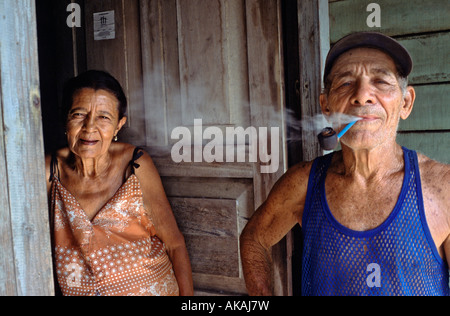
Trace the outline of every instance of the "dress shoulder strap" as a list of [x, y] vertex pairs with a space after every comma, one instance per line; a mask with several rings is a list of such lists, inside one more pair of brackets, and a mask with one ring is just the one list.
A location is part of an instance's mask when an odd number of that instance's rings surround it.
[[139, 147], [136, 147], [133, 153], [133, 157], [129, 164], [131, 168], [131, 173], [134, 174], [135, 174], [135, 169], [137, 169], [141, 166], [135, 162], [144, 155], [143, 148]]
[[50, 171], [50, 175], [49, 182], [52, 182], [55, 178], [60, 179], [60, 173], [58, 165], [58, 161], [56, 152], [53, 152], [51, 156]]

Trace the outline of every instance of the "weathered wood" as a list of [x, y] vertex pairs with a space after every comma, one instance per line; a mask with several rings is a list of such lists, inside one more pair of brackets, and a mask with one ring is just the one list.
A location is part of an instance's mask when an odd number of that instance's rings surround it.
[[414, 69], [409, 79], [412, 84], [422, 84], [429, 83], [446, 82], [450, 81], [450, 65], [449, 61], [450, 49], [450, 32], [441, 32], [443, 33], [429, 34], [399, 39], [399, 41], [410, 53], [414, 62]]
[[[395, 1], [389, 0], [345, 0], [345, 1], [330, 2], [330, 20], [331, 40], [332, 44], [342, 37], [353, 32], [360, 31], [379, 31], [388, 35], [392, 36], [442, 31], [450, 29], [450, 22], [448, 18], [450, 14], [450, 7], [447, 0], [429, 0], [425, 1], [419, 0]], [[381, 28], [371, 28], [367, 26], [367, 18], [371, 12], [367, 12], [367, 6], [375, 1], [381, 8]]]
[[[3, 206], [0, 211], [5, 222], [1, 224], [2, 238], [10, 238], [1, 248], [2, 255], [0, 275], [2, 279], [9, 279], [5, 282], [6, 288], [0, 287], [1, 294], [12, 294], [29, 296], [36, 295], [50, 295], [54, 294], [47, 197], [45, 179], [44, 150], [40, 107], [40, 103], [35, 4], [31, 1], [0, 1], [0, 75], [1, 81], [0, 126], [3, 130], [1, 140], [0, 166], [7, 188], [3, 184], [0, 188], [0, 202]], [[11, 231], [5, 235], [5, 225], [9, 225]]]
[[439, 84], [435, 85], [415, 86], [416, 96], [415, 104], [412, 112], [409, 118], [405, 121], [401, 121], [399, 129], [401, 131], [418, 131], [422, 130], [426, 131], [439, 130], [450, 130], [450, 108], [449, 104], [450, 86], [449, 84]]
[[268, 127], [280, 127], [280, 147], [278, 151], [280, 155], [280, 167], [276, 173], [263, 175], [258, 174], [261, 166], [255, 165], [255, 171], [258, 178], [255, 183], [255, 201], [257, 208], [264, 202], [277, 179], [286, 171], [285, 162], [285, 134], [283, 113], [285, 108], [283, 58], [282, 54], [280, 5], [279, 1], [247, 1], [247, 28], [248, 50], [250, 97], [251, 125], [257, 127], [261, 126]]
[[176, 218], [180, 224], [180, 228], [184, 234], [192, 262], [193, 272], [205, 274], [234, 277], [239, 277], [238, 227], [237, 229], [238, 220], [235, 200], [216, 199], [178, 198], [171, 198], [171, 202]]
[[[298, 0], [299, 39], [300, 81], [299, 85], [300, 93], [300, 99], [303, 118], [313, 117], [321, 112], [319, 98], [323, 87], [322, 80], [326, 56], [330, 47], [328, 37], [329, 33], [328, 14], [328, 4], [327, 0], [302, 1]], [[303, 160], [309, 161], [323, 154], [318, 142], [313, 126], [303, 127], [302, 134]]]
[[[280, 158], [280, 166], [275, 174], [261, 174], [259, 164], [254, 164], [255, 208], [259, 207], [267, 198], [275, 183], [286, 170], [285, 124], [283, 115], [285, 108], [283, 54], [281, 16], [281, 3], [277, 0], [266, 1], [248, 0], [246, 4], [247, 34], [248, 66], [250, 97], [251, 125], [255, 126], [280, 127], [280, 139], [278, 151]], [[284, 238], [280, 243], [272, 248], [272, 253], [275, 295], [288, 295], [292, 293], [291, 280], [291, 265], [287, 258], [291, 258]], [[273, 147], [271, 152], [275, 152]]]
[[397, 139], [399, 144], [408, 148], [416, 150], [424, 154], [430, 158], [444, 163], [450, 164], [450, 157], [449, 153], [450, 143], [450, 132], [436, 132], [430, 133], [422, 132], [420, 133], [405, 133], [407, 134], [400, 133]]
[[[0, 181], [0, 243], [1, 247], [0, 254], [0, 296], [12, 296], [17, 295], [16, 273], [14, 263], [14, 256], [13, 239], [11, 227], [11, 218], [10, 216], [11, 212], [9, 200], [8, 181]], [[1, 110], [3, 107], [1, 85], [0, 88], [0, 174], [7, 176], [6, 161], [3, 130], [4, 129], [3, 122], [3, 115]], [[0, 77], [0, 83], [1, 81], [1, 75]]]
[[253, 207], [253, 188], [251, 180], [182, 177], [164, 177], [163, 181], [169, 199], [182, 232], [185, 237], [193, 268], [195, 285], [197, 290], [221, 291], [238, 294], [246, 294], [245, 285], [241, 268], [238, 237], [242, 231], [251, 215]]
[[212, 199], [223, 199], [230, 200], [232, 199], [238, 201], [238, 216], [246, 221], [252, 216], [254, 203], [253, 198], [253, 182], [249, 179], [230, 179], [225, 177], [221, 178], [209, 178], [195, 177], [197, 178], [186, 176], [188, 177], [162, 177], [163, 184], [167, 188], [166, 191], [167, 196], [172, 197], [192, 197]]
[[162, 9], [163, 3], [171, 3], [175, 9], [175, 1], [147, 0], [139, 0], [141, 27], [141, 39], [144, 97], [144, 102], [146, 105], [146, 111], [145, 124], [147, 137], [146, 142], [148, 146], [167, 146], [169, 133], [167, 126], [167, 103], [165, 95], [166, 75], [166, 70], [164, 56], [163, 26]]
[[164, 79], [165, 81], [163, 87], [164, 91], [167, 117], [167, 129], [168, 133], [167, 138], [170, 138], [170, 133], [175, 127], [183, 125], [181, 120], [182, 114], [180, 87], [181, 83], [180, 78], [179, 45], [178, 40], [177, 13], [177, 7], [176, 0], [161, 0], [160, 16], [162, 29], [161, 30], [161, 38], [158, 39], [162, 42], [162, 50], [164, 54], [163, 66], [164, 70]]
[[190, 1], [177, 1], [179, 33], [181, 90], [183, 123], [189, 125], [193, 124], [195, 118], [203, 117], [204, 123], [214, 125], [218, 123], [229, 122], [230, 110], [227, 104], [224, 88], [226, 72], [223, 66], [224, 60], [221, 44], [224, 40], [222, 30], [222, 12], [220, 0], [194, 0]]
[[[161, 176], [184, 176], [199, 177], [222, 178], [254, 178], [253, 164], [248, 162], [244, 163], [205, 163], [207, 162], [199, 163], [184, 163], [178, 164], [173, 162], [169, 156], [165, 158], [154, 158], [155, 165], [156, 165]], [[153, 149], [149, 149], [150, 152]]]
[[146, 107], [149, 114], [145, 117], [147, 122], [148, 146], [163, 146], [168, 144], [171, 130], [178, 126], [192, 126], [195, 118], [202, 118], [205, 125], [224, 126], [249, 126], [247, 65], [244, 10], [242, 1], [208, 0], [182, 1], [140, 0], [142, 34], [142, 46]]

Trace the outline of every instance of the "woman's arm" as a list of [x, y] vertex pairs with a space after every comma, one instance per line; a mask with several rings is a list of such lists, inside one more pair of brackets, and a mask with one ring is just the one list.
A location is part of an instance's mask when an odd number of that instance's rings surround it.
[[191, 265], [184, 238], [179, 229], [167, 198], [158, 172], [150, 156], [144, 152], [144, 154], [137, 162], [140, 166], [135, 172], [141, 184], [143, 195], [145, 208], [149, 211], [156, 230], [156, 234], [164, 243], [168, 252], [169, 257], [173, 265], [174, 271], [180, 290], [180, 295], [185, 296], [193, 296], [193, 285]]

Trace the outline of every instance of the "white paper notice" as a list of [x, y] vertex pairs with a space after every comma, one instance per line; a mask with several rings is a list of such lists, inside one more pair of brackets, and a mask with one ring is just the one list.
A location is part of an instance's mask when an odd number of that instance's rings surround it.
[[115, 11], [106, 11], [102, 12], [94, 13], [94, 40], [104, 40], [115, 39]]

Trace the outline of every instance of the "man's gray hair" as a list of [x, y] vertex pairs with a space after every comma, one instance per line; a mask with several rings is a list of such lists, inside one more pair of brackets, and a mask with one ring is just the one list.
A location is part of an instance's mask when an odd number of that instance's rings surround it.
[[407, 90], [407, 86], [408, 88], [409, 82], [408, 77], [404, 77], [399, 74], [398, 73], [397, 78], [398, 82], [404, 98], [405, 94], [406, 96]]

